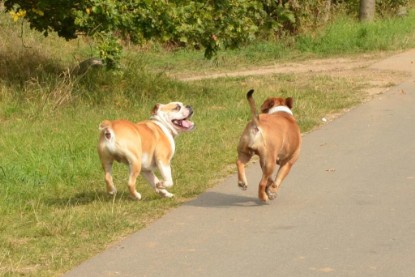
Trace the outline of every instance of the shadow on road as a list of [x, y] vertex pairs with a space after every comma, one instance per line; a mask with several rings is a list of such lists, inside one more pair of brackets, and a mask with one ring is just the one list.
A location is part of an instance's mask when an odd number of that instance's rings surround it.
[[205, 207], [220, 208], [224, 208], [233, 206], [248, 207], [265, 205], [256, 198], [234, 194], [228, 194], [217, 192], [206, 192], [196, 199], [192, 201], [183, 204], [189, 206]]

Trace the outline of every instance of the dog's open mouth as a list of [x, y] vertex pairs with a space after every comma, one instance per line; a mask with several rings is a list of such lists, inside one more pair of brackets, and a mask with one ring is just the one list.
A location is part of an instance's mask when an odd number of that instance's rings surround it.
[[193, 114], [193, 112], [191, 109], [189, 114], [186, 118], [180, 119], [173, 119], [172, 122], [178, 129], [182, 129], [183, 130], [188, 131], [194, 128], [195, 124], [191, 121], [190, 120]]
[[194, 123], [193, 122], [189, 120], [189, 116], [188, 118], [182, 119], [176, 119], [172, 120], [172, 123], [178, 128], [186, 130], [190, 130], [193, 129], [194, 125]]

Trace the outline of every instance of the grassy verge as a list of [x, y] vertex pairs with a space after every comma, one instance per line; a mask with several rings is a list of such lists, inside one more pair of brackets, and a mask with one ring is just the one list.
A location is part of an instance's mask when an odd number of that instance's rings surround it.
[[381, 51], [396, 51], [415, 47], [415, 36], [413, 31], [415, 27], [415, 10], [409, 10], [408, 16], [404, 17], [386, 19], [372, 23], [361, 24], [355, 20], [345, 16], [340, 16], [327, 27], [320, 30], [314, 30], [295, 38], [289, 37], [283, 38], [278, 41], [257, 42], [237, 50], [229, 50], [220, 52], [216, 58], [210, 61], [203, 59], [199, 52], [187, 50], [173, 51], [170, 55], [166, 56], [164, 51], [152, 51], [143, 55], [139, 54], [144, 63], [148, 64], [149, 69], [173, 74], [178, 72], [191, 74], [197, 72], [208, 72], [240, 69], [272, 64], [280, 62], [341, 55], [354, 55], [364, 53], [377, 53]]
[[[268, 95], [294, 96], [296, 100], [295, 111], [303, 131], [309, 130], [318, 124], [322, 116], [351, 106], [359, 101], [359, 83], [325, 77], [282, 75], [275, 75], [258, 78], [249, 77], [217, 80], [214, 85], [209, 81], [200, 81], [189, 84], [183, 84], [166, 81], [163, 76], [157, 77], [150, 83], [157, 87], [147, 101], [131, 98], [132, 103], [127, 102], [121, 92], [108, 95], [101, 105], [91, 105], [80, 100], [76, 104], [53, 110], [31, 112], [35, 108], [19, 104], [22, 110], [11, 114], [2, 124], [3, 133], [0, 139], [0, 214], [1, 272], [13, 274], [55, 275], [69, 269], [88, 257], [104, 249], [108, 243], [141, 228], [170, 209], [202, 192], [222, 176], [234, 172], [233, 166], [224, 171], [224, 166], [233, 164], [235, 159], [235, 143], [249, 116], [245, 93], [252, 86], [257, 89], [256, 97], [260, 102]], [[176, 98], [192, 105], [196, 112], [194, 119], [198, 127], [193, 133], [185, 134], [177, 138], [177, 153], [173, 161], [173, 170], [175, 185], [172, 191], [177, 197], [171, 200], [159, 198], [140, 177], [138, 187], [144, 199], [138, 203], [130, 200], [126, 186], [127, 178], [127, 167], [120, 165], [115, 166], [115, 179], [120, 193], [114, 199], [105, 194], [103, 176], [95, 150], [98, 123], [105, 118], [126, 118], [132, 120], [148, 118], [150, 110], [157, 98], [162, 103]], [[99, 94], [111, 93], [112, 86]]]
[[[0, 33], [7, 41], [0, 42], [0, 212], [0, 275], [57, 276], [107, 247], [109, 243], [143, 227], [169, 210], [200, 194], [222, 177], [235, 171], [234, 167], [236, 142], [250, 114], [245, 98], [246, 90], [256, 88], [255, 97], [260, 104], [268, 95], [295, 96], [295, 113], [303, 132], [307, 132], [319, 124], [321, 117], [350, 107], [361, 102], [365, 80], [307, 74], [280, 74], [257, 77], [224, 78], [183, 83], [169, 79], [165, 74], [153, 74], [148, 71], [159, 71], [166, 65], [177, 71], [184, 68], [191, 70], [209, 64], [214, 68], [231, 68], [235, 66], [247, 66], [264, 52], [259, 45], [236, 52], [225, 52], [220, 63], [202, 61], [200, 52], [196, 63], [192, 61], [196, 54], [182, 52], [183, 57], [178, 60], [176, 55], [161, 53], [130, 54], [122, 72], [115, 73], [103, 71], [91, 72], [82, 78], [71, 76], [66, 69], [76, 59], [70, 56], [87, 52], [87, 45], [66, 42], [54, 37], [44, 39], [34, 33], [27, 33], [25, 44], [31, 48], [15, 47], [21, 43], [11, 24], [0, 18], [2, 26]], [[127, 167], [117, 164], [114, 169], [115, 180], [119, 193], [115, 198], [106, 195], [102, 172], [96, 155], [97, 125], [104, 119], [124, 118], [136, 121], [149, 117], [149, 112], [156, 102], [164, 103], [173, 100], [179, 100], [192, 105], [196, 111], [194, 119], [198, 127], [193, 133], [180, 135], [177, 140], [177, 153], [173, 161], [173, 174], [175, 185], [171, 191], [177, 196], [173, 199], [160, 199], [140, 177], [137, 188], [144, 195], [141, 202], [130, 201], [127, 189]], [[259, 60], [266, 64], [272, 56], [265, 55]], [[295, 56], [298, 48], [286, 57]], [[409, 34], [400, 34], [405, 38]]]

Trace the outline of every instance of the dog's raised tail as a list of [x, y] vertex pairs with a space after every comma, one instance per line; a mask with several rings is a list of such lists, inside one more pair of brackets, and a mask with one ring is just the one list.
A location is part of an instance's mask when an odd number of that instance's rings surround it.
[[111, 121], [107, 120], [103, 120], [99, 125], [99, 131], [104, 134], [104, 135], [107, 140], [111, 140], [111, 139], [113, 136], [112, 129], [111, 131], [112, 125]]
[[259, 121], [258, 113], [257, 112], [256, 105], [255, 101], [252, 96], [254, 92], [254, 89], [252, 89], [247, 92], [247, 99], [249, 103], [253, 119], [256, 125]]

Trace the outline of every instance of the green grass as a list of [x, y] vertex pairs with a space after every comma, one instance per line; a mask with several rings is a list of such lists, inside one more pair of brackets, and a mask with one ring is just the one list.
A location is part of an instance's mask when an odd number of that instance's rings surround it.
[[[271, 43], [260, 43], [238, 51], [223, 52], [218, 61], [204, 61], [201, 52], [181, 51], [174, 53], [155, 52], [129, 53], [121, 71], [116, 73], [103, 70], [89, 73], [83, 77], [70, 76], [67, 69], [81, 56], [88, 52], [88, 46], [82, 40], [68, 43], [53, 36], [47, 39], [26, 30], [25, 45], [31, 48], [22, 48], [20, 38], [16, 35], [13, 24], [4, 17], [0, 16], [0, 37], [8, 39], [0, 42], [0, 246], [0, 275], [57, 276], [104, 249], [112, 242], [142, 228], [171, 209], [196, 196], [217, 183], [222, 177], [235, 172], [236, 143], [250, 115], [245, 93], [250, 88], [256, 89], [254, 96], [259, 105], [268, 95], [291, 96], [295, 98], [294, 111], [302, 131], [307, 132], [319, 125], [322, 117], [356, 105], [365, 97], [361, 90], [365, 85], [364, 80], [308, 74], [279, 74], [256, 77], [222, 78], [184, 83], [170, 79], [163, 73], [150, 72], [203, 70], [218, 70], [249, 66], [257, 60], [257, 64], [269, 63], [270, 59], [295, 57], [299, 50], [278, 46], [271, 48]], [[127, 166], [117, 164], [114, 169], [114, 178], [119, 192], [115, 198], [106, 194], [103, 175], [96, 152], [99, 122], [105, 119], [123, 118], [136, 121], [148, 118], [154, 103], [163, 103], [177, 99], [193, 106], [197, 128], [194, 132], [180, 135], [177, 139], [177, 151], [172, 163], [175, 185], [171, 191], [177, 196], [172, 199], [161, 199], [140, 177], [137, 187], [143, 198], [141, 202], [132, 201], [127, 193]], [[394, 50], [411, 44], [402, 45], [397, 38], [391, 44], [398, 44]], [[414, 34], [400, 34], [403, 40]]]
[[[88, 257], [104, 249], [108, 243], [141, 228], [173, 207], [201, 193], [223, 176], [235, 171], [233, 164], [236, 156], [235, 143], [249, 117], [249, 111], [244, 94], [254, 83], [257, 90], [255, 96], [259, 103], [268, 95], [294, 96], [296, 100], [295, 113], [304, 132], [317, 125], [323, 115], [358, 103], [358, 85], [329, 77], [313, 77], [276, 75], [259, 78], [249, 77], [217, 80], [214, 85], [208, 80], [184, 84], [167, 81], [164, 76], [157, 77], [147, 86], [153, 86], [154, 90], [146, 102], [139, 98], [124, 96], [134, 92], [128, 91], [111, 93], [114, 83], [100, 93], [104, 99], [102, 105], [91, 105], [85, 100], [79, 100], [69, 106], [43, 112], [37, 117], [30, 105], [1, 123], [3, 132], [0, 141], [0, 197], [1, 227], [0, 244], [3, 245], [0, 256], [4, 268], [0, 268], [2, 272], [42, 275], [53, 275], [69, 269]], [[198, 128], [193, 132], [179, 136], [177, 140], [177, 153], [173, 161], [174, 186], [172, 191], [177, 197], [173, 199], [160, 199], [140, 177], [138, 189], [143, 195], [143, 200], [139, 203], [129, 200], [127, 185], [127, 168], [121, 164], [115, 167], [115, 178], [119, 193], [115, 198], [106, 195], [102, 172], [96, 153], [97, 125], [104, 118], [124, 118], [135, 120], [148, 118], [150, 109], [158, 98], [162, 103], [176, 98], [192, 105], [196, 111], [194, 118]], [[120, 101], [111, 105], [112, 99], [130, 99], [132, 103]], [[134, 83], [125, 87], [135, 87]], [[350, 95], [351, 87], [355, 93]]]
[[354, 19], [341, 15], [335, 17], [336, 19], [325, 28], [310, 31], [297, 37], [286, 37], [276, 41], [259, 41], [236, 50], [226, 50], [219, 52], [217, 57], [212, 60], [205, 60], [200, 52], [187, 49], [175, 51], [166, 56], [164, 51], [157, 48], [143, 54], [135, 54], [147, 64], [148, 68], [158, 72], [171, 73], [187, 73], [221, 71], [248, 68], [261, 65], [265, 65], [287, 61], [302, 60], [312, 58], [331, 57], [341, 55], [354, 55], [364, 53], [377, 53], [381, 51], [397, 51], [415, 47], [415, 10], [409, 10], [407, 17], [392, 18], [361, 24]]
[[413, 30], [415, 29], [415, 11], [412, 9], [407, 17], [399, 18], [393, 18], [387, 19], [373, 23], [356, 24], [355, 20], [345, 17], [341, 17], [320, 33], [313, 35], [302, 35], [298, 37], [296, 46], [302, 53], [313, 53], [319, 55], [332, 55], [349, 53], [352, 54], [365, 52], [398, 50], [415, 47], [415, 39]]

